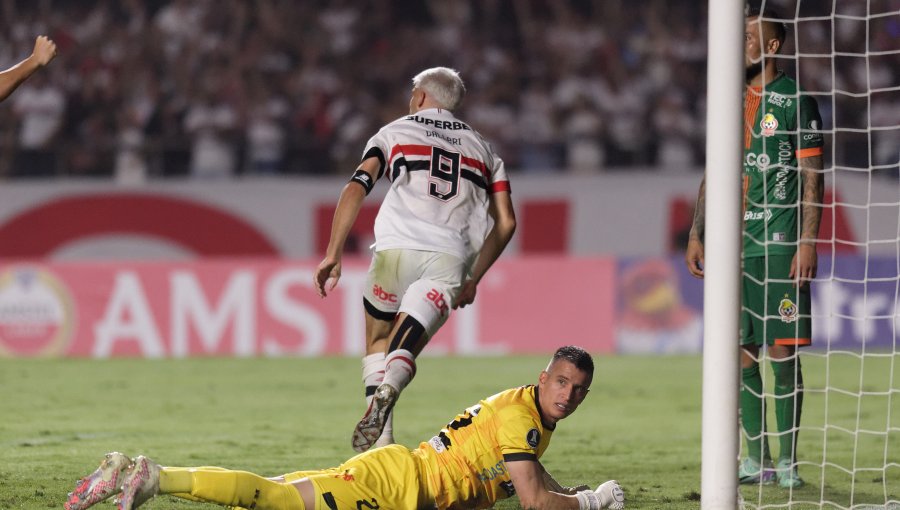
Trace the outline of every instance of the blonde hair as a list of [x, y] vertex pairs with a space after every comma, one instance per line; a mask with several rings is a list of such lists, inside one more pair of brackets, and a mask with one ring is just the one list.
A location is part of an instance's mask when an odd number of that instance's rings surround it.
[[421, 72], [413, 78], [413, 86], [424, 91], [441, 107], [454, 112], [462, 104], [466, 91], [464, 83], [456, 70], [444, 67], [434, 67]]

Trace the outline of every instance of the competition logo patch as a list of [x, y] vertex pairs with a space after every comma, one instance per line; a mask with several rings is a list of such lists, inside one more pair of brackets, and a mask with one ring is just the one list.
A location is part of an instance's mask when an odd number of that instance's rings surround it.
[[786, 294], [780, 302], [778, 310], [781, 317], [782, 322], [789, 323], [795, 321], [797, 318], [798, 309], [796, 304], [792, 302]]
[[534, 429], [529, 430], [526, 436], [526, 440], [529, 446], [533, 448], [537, 447], [540, 441], [540, 433], [536, 428], [532, 428]]
[[433, 436], [427, 443], [438, 453], [442, 453], [446, 451], [446, 447], [442, 439], [438, 436]]
[[0, 275], [0, 356], [45, 356], [62, 354], [70, 342], [74, 328], [74, 309], [68, 289], [52, 272], [33, 266], [12, 266], [6, 268]]
[[778, 127], [778, 122], [774, 115], [768, 112], [763, 118], [760, 124], [762, 131], [762, 136], [768, 137], [774, 135], [776, 130]]

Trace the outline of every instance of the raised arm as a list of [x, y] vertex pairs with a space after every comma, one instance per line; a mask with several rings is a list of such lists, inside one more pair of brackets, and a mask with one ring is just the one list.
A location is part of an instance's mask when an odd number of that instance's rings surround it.
[[801, 228], [798, 248], [791, 267], [790, 278], [799, 279], [801, 285], [816, 277], [817, 266], [816, 240], [818, 236], [824, 198], [823, 155], [817, 155], [799, 159], [801, 186], [801, 203], [800, 207], [801, 221]]
[[701, 182], [695, 207], [692, 225], [689, 235], [688, 243], [686, 249], [685, 258], [688, 269], [692, 275], [698, 278], [703, 278], [704, 274], [704, 245], [705, 223], [705, 174]]
[[[314, 285], [320, 297], [326, 297], [328, 292], [334, 289], [337, 285], [341, 275], [341, 262], [344, 246], [364, 200], [376, 179], [380, 166], [380, 161], [375, 157], [371, 157], [364, 160], [358, 167], [353, 179], [345, 185], [342, 191], [334, 214], [330, 238], [324, 259], [318, 266], [314, 275]], [[362, 176], [368, 174], [368, 181]]]
[[22, 83], [36, 71], [50, 62], [56, 55], [56, 44], [46, 36], [37, 36], [32, 55], [7, 70], [0, 72], [0, 101], [4, 100]]
[[510, 193], [506, 191], [499, 191], [490, 195], [489, 213], [493, 219], [494, 223], [478, 255], [472, 271], [471, 279], [464, 282], [456, 302], [451, 305], [454, 309], [464, 307], [474, 301], [478, 284], [488, 270], [501, 254], [511, 239], [516, 229], [516, 220]]

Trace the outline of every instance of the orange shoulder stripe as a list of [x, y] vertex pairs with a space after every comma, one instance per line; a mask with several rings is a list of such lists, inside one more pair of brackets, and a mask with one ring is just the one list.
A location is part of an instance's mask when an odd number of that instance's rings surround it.
[[803, 158], [817, 156], [823, 154], [823, 147], [810, 147], [812, 148], [800, 149], [796, 151], [796, 156], [799, 158]]

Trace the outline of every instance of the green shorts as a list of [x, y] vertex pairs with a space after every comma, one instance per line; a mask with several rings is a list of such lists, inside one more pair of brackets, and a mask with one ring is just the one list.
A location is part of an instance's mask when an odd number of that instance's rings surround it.
[[[770, 255], [767, 257], [752, 257], [743, 259], [741, 326], [741, 345], [755, 344], [802, 346], [811, 344], [810, 284], [798, 289], [792, 282], [788, 282], [792, 255]], [[768, 259], [768, 275], [766, 264]]]

